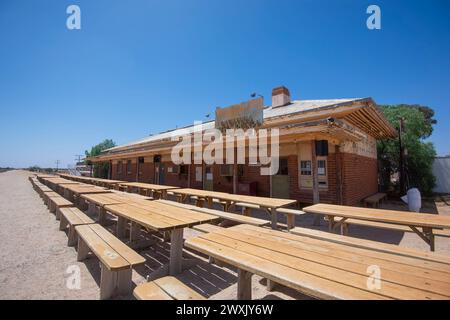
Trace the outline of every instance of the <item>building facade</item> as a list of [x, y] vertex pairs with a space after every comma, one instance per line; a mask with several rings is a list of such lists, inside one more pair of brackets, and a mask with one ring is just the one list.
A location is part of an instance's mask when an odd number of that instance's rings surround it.
[[[100, 156], [90, 159], [95, 162], [106, 161], [110, 163], [110, 179], [143, 182], [243, 194], [296, 199], [301, 203], [314, 203], [318, 202], [351, 205], [355, 205], [362, 199], [378, 191], [378, 178], [376, 140], [394, 138], [397, 134], [380, 112], [372, 98], [354, 99], [312, 100], [291, 101], [289, 90], [284, 87], [278, 87], [272, 91], [272, 105], [264, 108], [261, 128], [272, 129], [276, 127], [279, 131], [279, 171], [274, 175], [261, 175], [261, 164], [251, 164], [247, 156], [245, 164], [198, 164], [190, 163], [177, 165], [172, 162], [171, 151], [176, 142], [172, 141], [172, 137], [193, 134], [194, 126], [169, 131], [134, 142], [104, 151]], [[205, 129], [215, 127], [214, 120], [204, 124]], [[248, 145], [245, 153], [248, 157]]]

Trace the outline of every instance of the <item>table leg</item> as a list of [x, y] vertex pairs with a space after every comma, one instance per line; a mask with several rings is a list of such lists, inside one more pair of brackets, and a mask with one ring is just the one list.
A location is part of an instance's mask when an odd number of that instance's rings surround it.
[[106, 221], [106, 210], [104, 208], [100, 207], [99, 212], [99, 223], [100, 225], [104, 225]]
[[182, 269], [182, 264], [183, 242], [183, 228], [179, 228], [172, 231], [171, 232], [170, 256], [169, 275], [175, 275], [181, 273]]
[[333, 232], [334, 226], [334, 216], [330, 216], [329, 214], [328, 218], [329, 224], [329, 231], [332, 232]]
[[125, 236], [125, 229], [126, 219], [120, 216], [118, 216], [117, 225], [117, 237], [120, 238], [124, 238]]
[[238, 286], [237, 299], [240, 300], [251, 300], [252, 294], [252, 290], [251, 279], [252, 275], [250, 272], [240, 269], [238, 269]]
[[271, 216], [271, 223], [272, 229], [277, 230], [277, 213], [275, 208], [269, 208], [269, 209]]
[[136, 241], [139, 237], [140, 233], [140, 225], [133, 221], [131, 221], [130, 226], [130, 242]]

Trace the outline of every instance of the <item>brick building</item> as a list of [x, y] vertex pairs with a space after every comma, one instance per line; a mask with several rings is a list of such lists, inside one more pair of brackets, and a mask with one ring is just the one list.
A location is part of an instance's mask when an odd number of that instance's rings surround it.
[[[383, 116], [371, 98], [322, 100], [303, 100], [291, 101], [289, 90], [283, 86], [272, 90], [272, 106], [264, 107], [261, 128], [278, 128], [280, 133], [279, 140], [279, 169], [277, 174], [272, 176], [259, 174], [261, 165], [248, 163], [239, 165], [219, 164], [189, 164], [175, 165], [171, 160], [171, 149], [177, 142], [172, 141], [171, 137], [193, 134], [193, 126], [173, 130], [147, 137], [138, 141], [116, 147], [105, 151], [100, 156], [90, 159], [95, 162], [110, 162], [110, 179], [152, 183], [236, 193], [296, 199], [303, 203], [321, 202], [354, 205], [364, 198], [378, 190], [376, 140], [396, 137], [396, 131]], [[211, 121], [203, 124], [204, 129], [215, 128], [215, 122]]]

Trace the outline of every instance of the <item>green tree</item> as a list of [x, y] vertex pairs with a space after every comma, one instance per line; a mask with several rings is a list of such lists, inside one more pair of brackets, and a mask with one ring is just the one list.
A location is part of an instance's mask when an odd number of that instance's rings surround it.
[[[437, 123], [434, 117], [434, 111], [430, 108], [426, 106], [400, 104], [402, 105], [386, 105], [380, 106], [381, 110], [392, 125], [398, 130], [400, 125], [400, 119], [404, 118], [404, 124], [402, 134], [403, 145], [406, 150], [405, 161], [405, 169], [407, 178], [406, 182], [408, 187], [417, 187], [423, 194], [430, 194], [435, 184], [435, 178], [432, 172], [432, 166], [436, 153], [433, 144], [424, 140], [430, 137], [433, 131], [433, 125]], [[381, 184], [387, 188], [390, 184], [390, 174], [399, 172], [400, 168], [400, 164], [399, 139], [391, 139], [389, 140], [382, 140], [378, 142], [377, 146], [380, 163], [380, 176]]]
[[[104, 141], [92, 147], [90, 151], [86, 150], [85, 153], [86, 157], [94, 157], [100, 155], [102, 151], [116, 146], [115, 142], [113, 140], [109, 139], [105, 139]], [[100, 163], [94, 163], [93, 166], [93, 175], [94, 177], [103, 178], [108, 178], [109, 168], [109, 163], [107, 162], [104, 162]], [[87, 166], [88, 165], [92, 165], [91, 161], [86, 161]]]

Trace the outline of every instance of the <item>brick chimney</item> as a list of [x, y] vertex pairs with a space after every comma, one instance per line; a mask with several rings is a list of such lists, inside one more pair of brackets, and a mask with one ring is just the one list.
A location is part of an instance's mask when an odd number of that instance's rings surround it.
[[284, 106], [290, 103], [290, 94], [289, 89], [283, 86], [278, 86], [280, 87], [275, 87], [272, 91], [272, 106], [273, 108], [277, 107]]

